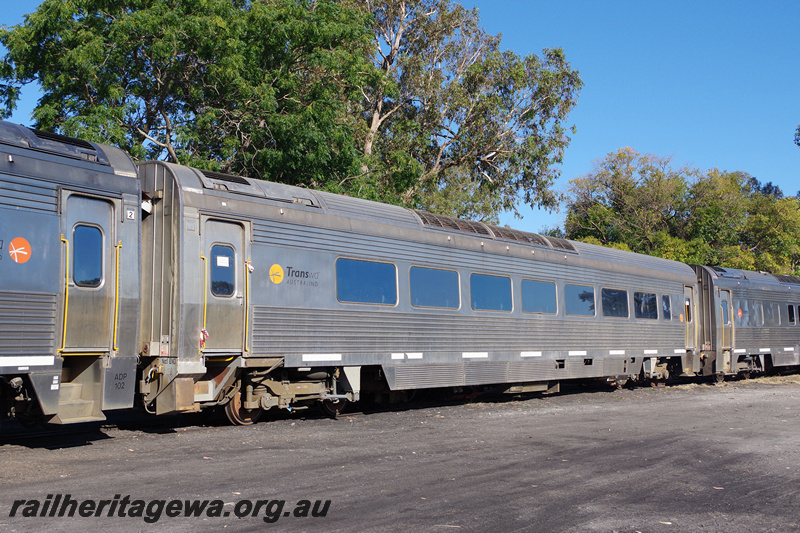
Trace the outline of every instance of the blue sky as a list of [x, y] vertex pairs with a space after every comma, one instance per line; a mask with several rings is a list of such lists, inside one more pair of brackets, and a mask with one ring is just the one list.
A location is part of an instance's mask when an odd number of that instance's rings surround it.
[[[800, 122], [800, 0], [743, 1], [739, 0], [602, 1], [594, 0], [530, 1], [518, 0], [462, 0], [464, 7], [478, 7], [486, 31], [503, 36], [502, 46], [523, 55], [540, 52], [544, 47], [562, 47], [573, 68], [578, 69], [585, 84], [569, 122], [578, 128], [566, 153], [557, 190], [566, 191], [569, 179], [590, 173], [594, 161], [619, 148], [629, 146], [640, 152], [672, 157], [676, 167], [685, 164], [703, 169], [740, 170], [780, 186], [788, 196], [800, 191], [800, 149], [792, 143], [794, 132]], [[563, 215], [522, 209], [522, 220], [503, 215], [500, 222], [522, 230], [537, 232], [544, 227], [562, 225]], [[0, 24], [13, 25], [22, 21], [23, 14], [34, 11], [40, 0], [3, 0]], [[37, 95], [33, 89], [26, 90], [12, 121], [28, 125]]]

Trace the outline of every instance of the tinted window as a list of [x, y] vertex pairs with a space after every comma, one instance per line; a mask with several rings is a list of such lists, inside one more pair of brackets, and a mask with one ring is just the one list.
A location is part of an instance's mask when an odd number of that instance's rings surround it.
[[419, 307], [427, 307], [459, 309], [459, 278], [458, 273], [454, 271], [417, 267], [411, 267], [410, 272], [410, 285], [411, 305]]
[[604, 317], [622, 317], [626, 318], [629, 316], [628, 305], [628, 296], [626, 290], [603, 288], [601, 292], [602, 298], [602, 311]]
[[658, 319], [657, 300], [656, 294], [652, 293], [635, 292], [634, 295], [635, 318], [652, 319]]
[[744, 326], [748, 325], [749, 315], [749, 304], [747, 300], [741, 299], [734, 299], [733, 307], [734, 323], [735, 326]]
[[472, 309], [477, 310], [512, 311], [512, 299], [511, 280], [507, 277], [478, 274], [473, 273], [470, 277], [471, 303]]
[[76, 285], [83, 287], [98, 287], [102, 284], [103, 272], [103, 236], [101, 230], [94, 226], [79, 225], [74, 228], [73, 237], [73, 278]]
[[533, 313], [556, 314], [557, 310], [556, 289], [554, 282], [548, 282], [522, 279], [521, 286], [522, 310], [527, 313]]
[[795, 315], [795, 309], [793, 305], [789, 304], [787, 307], [788, 313], [788, 321], [789, 325], [794, 325], [796, 324]]
[[337, 299], [342, 302], [363, 303], [393, 305], [397, 303], [396, 270], [394, 264], [341, 258], [336, 261], [337, 291]]
[[729, 311], [728, 304], [727, 300], [722, 300], [721, 302], [722, 322], [724, 324], [728, 324], [730, 323], [729, 318]]
[[751, 321], [750, 325], [755, 326], [764, 326], [764, 317], [763, 306], [761, 302], [755, 302], [753, 305], [753, 312], [751, 315]]
[[211, 251], [211, 291], [213, 295], [223, 297], [233, 296], [235, 289], [235, 254], [233, 248], [223, 245], [213, 245]]
[[590, 286], [571, 285], [567, 284], [564, 289], [565, 293], [564, 303], [565, 305], [565, 312], [567, 315], [586, 316], [594, 316], [595, 309], [594, 298], [594, 288]]
[[764, 323], [768, 326], [779, 326], [781, 323], [780, 318], [780, 314], [778, 305], [774, 303], [767, 303], [765, 306], [765, 319]]
[[671, 300], [669, 295], [662, 295], [662, 315], [665, 320], [671, 320]]

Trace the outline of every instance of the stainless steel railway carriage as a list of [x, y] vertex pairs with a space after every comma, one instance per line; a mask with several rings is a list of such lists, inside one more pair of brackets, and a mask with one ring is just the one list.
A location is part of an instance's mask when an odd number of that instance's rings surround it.
[[694, 266], [698, 277], [702, 318], [698, 324], [698, 332], [704, 366], [711, 367], [712, 363], [718, 376], [738, 373], [747, 375], [774, 367], [796, 366], [800, 364], [800, 332], [798, 326], [800, 307], [800, 278], [716, 267]]
[[[249, 424], [270, 407], [290, 408], [317, 403], [330, 412], [363, 396], [399, 397], [418, 388], [494, 386], [506, 392], [553, 391], [561, 380], [580, 378], [624, 379], [741, 372], [797, 363], [797, 309], [789, 305], [800, 286], [743, 273], [735, 289], [721, 272], [671, 261], [273, 183], [213, 173], [160, 162], [134, 164], [119, 150], [0, 122], [0, 415], [62, 423], [101, 419], [105, 410], [129, 407], [138, 401], [157, 415], [223, 405], [233, 423]], [[749, 320], [766, 301], [780, 303], [786, 316], [779, 338], [767, 323]], [[745, 302], [740, 323], [727, 321], [737, 301]], [[738, 330], [746, 344], [732, 344]]]

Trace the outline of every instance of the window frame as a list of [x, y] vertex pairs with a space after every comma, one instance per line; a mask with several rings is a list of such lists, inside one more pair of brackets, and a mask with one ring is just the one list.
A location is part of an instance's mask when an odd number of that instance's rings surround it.
[[[554, 316], [558, 315], [559, 309], [558, 287], [555, 281], [529, 278], [521, 278], [520, 283], [520, 306], [523, 314]], [[553, 295], [555, 306], [555, 311], [551, 313], [542, 311], [525, 311], [525, 301], [523, 285], [526, 281], [528, 282], [550, 284], [553, 288]]]
[[[237, 256], [235, 247], [228, 243], [212, 243], [210, 251], [210, 260], [209, 287], [210, 293], [216, 298], [227, 299], [234, 298], [237, 290]], [[222, 248], [230, 250], [232, 254], [230, 258], [232, 262], [231, 268], [233, 277], [232, 289], [230, 294], [216, 293], [214, 287], [214, 276], [215, 268], [225, 268], [216, 266], [216, 257], [221, 257], [218, 255], [215, 256], [215, 248]]]
[[[563, 287], [564, 301], [564, 310], [565, 316], [592, 318], [597, 317], [597, 307], [596, 288], [592, 285], [580, 285], [573, 283], [565, 283]], [[592, 304], [594, 307], [592, 314], [575, 314], [569, 312], [569, 299], [567, 296], [567, 287], [591, 288], [592, 292]]]
[[[481, 311], [505, 313], [512, 313], [514, 310], [514, 297], [513, 282], [511, 277], [507, 275], [497, 274], [490, 274], [483, 272], [471, 272], [469, 280], [470, 302], [470, 308], [474, 311]], [[474, 306], [475, 302], [473, 298], [473, 287], [474, 285], [473, 276], [480, 276], [486, 278], [496, 278], [508, 280], [508, 289], [510, 309], [478, 308]]]
[[[105, 244], [106, 236], [102, 226], [84, 222], [77, 222], [72, 229], [72, 273], [71, 278], [75, 286], [84, 289], [99, 289], [104, 286], [106, 278], [106, 269]], [[79, 228], [85, 228], [97, 231], [100, 237], [99, 256], [99, 272], [100, 276], [97, 284], [90, 284], [79, 281], [76, 277], [78, 270], [76, 263], [80, 254], [83, 250], [78, 247], [78, 243], [76, 239], [76, 233]]]
[[[367, 305], [376, 305], [384, 307], [396, 307], [399, 303], [399, 292], [398, 269], [396, 264], [390, 261], [370, 259], [358, 258], [347, 256], [338, 256], [334, 262], [335, 292], [337, 302], [344, 304]], [[392, 267], [394, 272], [394, 302], [390, 303], [343, 300], [340, 297], [340, 289], [341, 287], [338, 268], [340, 260], [351, 261], [362, 263], [366, 263], [388, 265]]]
[[[658, 294], [645, 291], [639, 290], [633, 292], [633, 296], [634, 318], [637, 320], [659, 320], [659, 311]], [[647, 316], [639, 314], [639, 308], [637, 304], [637, 295], [645, 295], [653, 297], [653, 307], [655, 316]]]
[[[672, 313], [671, 294], [661, 294], [661, 308], [660, 318], [665, 321], [670, 322], [672, 321]], [[664, 305], [665, 301], [668, 305], [668, 308], [666, 311]], [[668, 310], [669, 315], [665, 314]]]
[[[460, 272], [458, 270], [424, 265], [413, 264], [409, 266], [408, 276], [409, 282], [409, 302], [412, 307], [416, 309], [435, 309], [457, 311], [461, 309], [463, 301], [462, 297], [461, 278]], [[414, 285], [411, 273], [413, 269], [432, 270], [451, 273], [456, 273], [457, 307], [430, 306], [414, 304], [413, 295], [413, 291]]]
[[[609, 287], [601, 287], [601, 306], [602, 308], [601, 313], [603, 318], [616, 319], [630, 319], [630, 310], [629, 291], [625, 289]], [[614, 315], [606, 314], [605, 297], [605, 291], [615, 291], [624, 293], [625, 297], [625, 307], [626, 315]]]

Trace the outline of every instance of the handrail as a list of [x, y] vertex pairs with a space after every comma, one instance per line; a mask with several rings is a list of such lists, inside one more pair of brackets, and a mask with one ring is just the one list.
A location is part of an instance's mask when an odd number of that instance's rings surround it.
[[250, 291], [250, 278], [252, 266], [251, 259], [248, 259], [245, 264], [246, 284], [246, 301], [244, 302], [246, 311], [245, 320], [245, 352], [250, 352], [249, 343], [249, 313]]
[[198, 353], [202, 355], [205, 345], [205, 336], [207, 333], [206, 327], [207, 309], [208, 285], [208, 268], [207, 259], [201, 251], [200, 256], [203, 262], [204, 278], [203, 293], [204, 291], [203, 313], [203, 317], [201, 335], [201, 347]]
[[115, 303], [114, 318], [113, 341], [112, 347], [115, 352], [119, 350], [117, 346], [118, 318], [119, 312], [119, 282], [120, 260], [119, 262], [120, 255], [120, 251], [122, 247], [122, 241], [120, 240], [116, 247], [116, 262], [115, 285]]
[[67, 319], [68, 317], [69, 287], [69, 242], [62, 233], [60, 238], [66, 245], [65, 268], [65, 298], [62, 329], [62, 346], [56, 353], [61, 354], [66, 348]]

